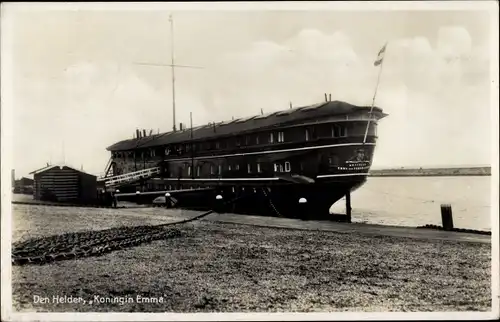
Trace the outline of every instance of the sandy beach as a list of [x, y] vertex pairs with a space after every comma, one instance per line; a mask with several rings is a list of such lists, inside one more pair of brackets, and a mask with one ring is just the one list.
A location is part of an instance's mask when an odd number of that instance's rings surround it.
[[[240, 312], [397, 311], [489, 311], [491, 303], [490, 271], [491, 247], [489, 243], [371, 235], [353, 231], [341, 232], [258, 227], [205, 220], [174, 226], [182, 232], [179, 236], [109, 253], [103, 256], [61, 261], [42, 265], [12, 266], [14, 310], [21, 311], [58, 312], [68, 311], [91, 312]], [[140, 209], [95, 209], [18, 205], [13, 205], [13, 241], [18, 242], [31, 238], [72, 232], [171, 222], [183, 217], [186, 213], [148, 208]], [[53, 300], [54, 296], [85, 299], [86, 303], [62, 303]], [[123, 303], [100, 302], [102, 299], [123, 299]], [[41, 304], [42, 297], [50, 300]]]

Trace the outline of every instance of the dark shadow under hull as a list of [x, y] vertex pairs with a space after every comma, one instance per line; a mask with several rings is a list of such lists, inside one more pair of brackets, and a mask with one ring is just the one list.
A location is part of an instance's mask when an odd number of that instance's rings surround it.
[[[328, 212], [333, 204], [362, 185], [366, 180], [365, 176], [338, 178], [334, 181], [310, 184], [289, 184], [266, 186], [228, 186], [218, 186], [200, 190], [169, 191], [171, 201], [173, 201], [173, 207], [178, 208], [198, 210], [210, 210], [215, 209], [219, 212], [227, 212], [239, 214], [293, 218], [324, 220], [332, 219], [332, 215]], [[137, 195], [131, 194], [124, 196], [118, 196], [118, 200], [130, 201], [142, 204], [152, 204], [154, 199], [160, 196], [164, 196], [167, 191], [153, 191]], [[223, 207], [216, 200], [216, 195], [221, 195], [225, 203]], [[305, 198], [307, 202], [303, 204], [298, 203], [301, 198]]]

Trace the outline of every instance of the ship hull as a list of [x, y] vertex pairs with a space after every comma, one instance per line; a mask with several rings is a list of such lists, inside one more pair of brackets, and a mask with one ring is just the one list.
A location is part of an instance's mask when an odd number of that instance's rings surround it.
[[[304, 217], [322, 219], [330, 217], [329, 210], [334, 203], [364, 183], [371, 166], [377, 139], [377, 121], [385, 116], [380, 109], [357, 107], [340, 102], [327, 102], [321, 104], [242, 119], [193, 128], [189, 131], [175, 132], [118, 143], [112, 147], [112, 160], [110, 167], [116, 176], [108, 179], [107, 184], [110, 188], [119, 187], [122, 193], [117, 197], [134, 199], [141, 203], [152, 203], [154, 199], [168, 192], [173, 201], [173, 206], [181, 208], [214, 209], [216, 196], [220, 195], [227, 204], [224, 211], [246, 214], [291, 217]], [[135, 182], [127, 188], [121, 183], [127, 180]], [[299, 199], [308, 201], [299, 205]], [[126, 189], [129, 194], [123, 195]]]
[[[349, 193], [355, 190], [364, 184], [366, 180], [366, 175], [353, 175], [351, 176], [343, 176], [310, 184], [297, 184], [284, 182], [280, 184], [276, 183], [268, 186], [251, 184], [234, 186], [226, 185], [196, 189], [162, 190], [152, 191], [139, 194], [133, 193], [126, 193], [118, 196], [119, 200], [136, 202], [140, 204], [153, 204], [153, 200], [169, 192], [169, 207], [197, 210], [209, 210], [216, 209], [220, 211], [238, 214], [292, 218], [301, 218], [327, 220], [333, 218], [329, 211], [332, 205]], [[217, 205], [216, 196], [221, 195], [225, 204], [222, 209]], [[301, 198], [306, 199], [307, 205], [299, 204]]]

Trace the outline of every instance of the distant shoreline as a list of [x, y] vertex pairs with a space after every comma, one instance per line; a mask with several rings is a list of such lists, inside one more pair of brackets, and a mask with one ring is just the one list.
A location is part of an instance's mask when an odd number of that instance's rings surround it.
[[425, 176], [423, 177], [440, 176], [438, 177], [447, 176], [491, 176], [491, 167], [469, 167], [465, 168], [417, 168], [419, 169], [411, 168], [389, 169], [371, 170], [369, 176], [374, 177], [420, 177]]

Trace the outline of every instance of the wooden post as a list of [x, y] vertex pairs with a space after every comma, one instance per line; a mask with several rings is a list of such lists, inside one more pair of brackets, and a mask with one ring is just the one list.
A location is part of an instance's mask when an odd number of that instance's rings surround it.
[[450, 231], [454, 229], [452, 213], [452, 208], [450, 204], [443, 204], [442, 203], [441, 208], [442, 226], [445, 231]]
[[349, 223], [351, 223], [351, 199], [350, 192], [349, 190], [346, 194], [346, 221]]
[[308, 218], [308, 203], [306, 198], [300, 198], [299, 201], [299, 215], [300, 219], [305, 220], [309, 219]]

